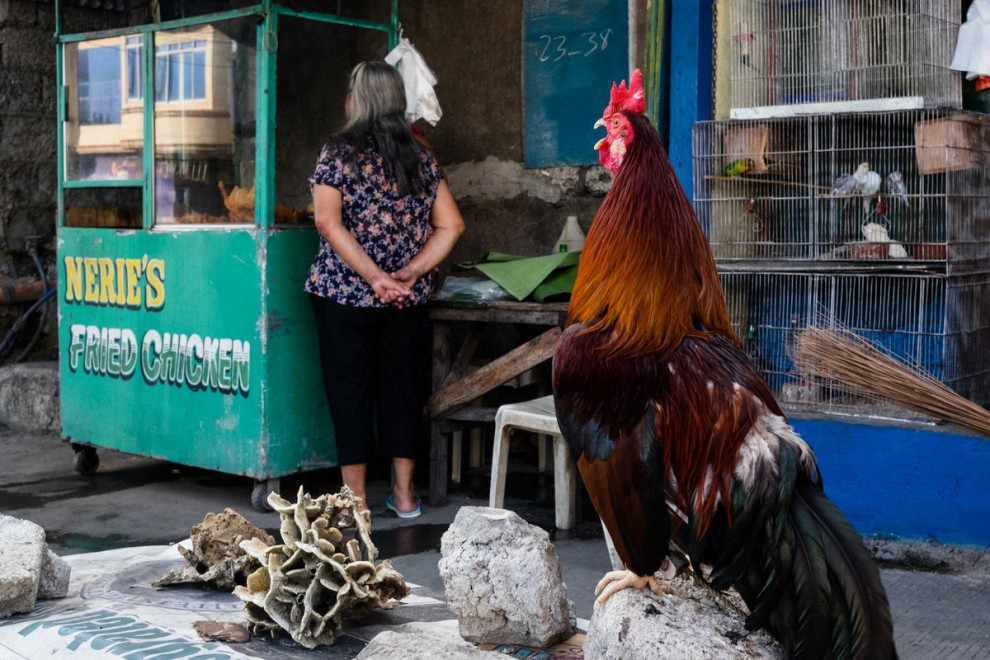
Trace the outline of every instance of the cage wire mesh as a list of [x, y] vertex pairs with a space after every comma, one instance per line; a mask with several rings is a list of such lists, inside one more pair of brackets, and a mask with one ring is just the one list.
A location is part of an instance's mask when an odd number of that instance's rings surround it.
[[887, 112], [815, 115], [757, 120], [729, 120], [696, 122], [693, 135], [695, 208], [719, 262], [771, 259], [801, 262], [876, 262], [904, 268], [939, 267], [954, 273], [985, 271], [990, 254], [990, 120], [985, 114], [947, 109], [922, 109]]
[[884, 99], [887, 107], [961, 107], [961, 80], [950, 68], [959, 27], [961, 6], [959, 0], [732, 0], [728, 5], [731, 28], [731, 108], [736, 109], [767, 108], [793, 104], [838, 103], [864, 104], [873, 99]]
[[[990, 312], [982, 303], [990, 280], [990, 120], [984, 115], [949, 109], [922, 109], [880, 113], [855, 113], [696, 123], [694, 135], [694, 191], [697, 214], [712, 244], [736, 333], [782, 403], [790, 409], [915, 420], [919, 415], [827, 383], [809, 381], [794, 371], [792, 346], [795, 332], [828, 317], [908, 364], [935, 376], [960, 394], [982, 405], [990, 404]], [[859, 182], [846, 191], [835, 191], [836, 181], [850, 179], [863, 162], [876, 179], [865, 191]]]

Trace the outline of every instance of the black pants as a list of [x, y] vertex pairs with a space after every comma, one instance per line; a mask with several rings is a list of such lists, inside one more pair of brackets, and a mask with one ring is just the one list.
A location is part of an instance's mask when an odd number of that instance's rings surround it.
[[[417, 458], [416, 442], [425, 401], [422, 388], [418, 386], [423, 366], [428, 313], [424, 304], [405, 308], [360, 308], [341, 305], [318, 296], [310, 295], [315, 315], [319, 340], [322, 376], [330, 413], [333, 421], [339, 465], [365, 464], [377, 455], [388, 457]], [[376, 425], [378, 439], [376, 452], [375, 431]]]

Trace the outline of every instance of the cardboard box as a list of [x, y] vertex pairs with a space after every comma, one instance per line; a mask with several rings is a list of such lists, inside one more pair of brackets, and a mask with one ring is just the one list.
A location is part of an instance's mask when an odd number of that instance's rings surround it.
[[971, 145], [968, 122], [950, 118], [916, 122], [914, 126], [917, 164], [920, 175], [970, 169], [977, 167]]

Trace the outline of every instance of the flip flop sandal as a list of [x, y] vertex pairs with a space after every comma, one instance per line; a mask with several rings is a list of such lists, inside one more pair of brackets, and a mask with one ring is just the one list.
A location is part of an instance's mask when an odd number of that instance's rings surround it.
[[387, 498], [386, 503], [386, 507], [395, 513], [399, 518], [408, 519], [419, 517], [422, 513], [420, 503], [420, 498], [416, 495], [416, 506], [413, 510], [404, 512], [400, 511], [393, 502], [391, 493]]

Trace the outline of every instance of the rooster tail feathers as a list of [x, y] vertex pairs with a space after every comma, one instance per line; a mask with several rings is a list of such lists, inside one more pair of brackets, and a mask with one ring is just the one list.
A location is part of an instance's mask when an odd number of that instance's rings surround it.
[[798, 469], [798, 457], [792, 446], [783, 443], [778, 455], [776, 478], [759, 479], [757, 483], [776, 484], [775, 488], [759, 493], [746, 492], [741, 483], [737, 479], [732, 492], [732, 506], [733, 518], [719, 546], [718, 562], [713, 566], [712, 582], [716, 589], [724, 589], [738, 582], [751, 564], [755, 548], [763, 544], [754, 542], [754, 538], [765, 537], [768, 548], [778, 547], [785, 526], [787, 517], [771, 514], [789, 510]]
[[731, 516], [719, 514], [704, 541], [694, 544], [692, 559], [707, 556], [712, 567], [710, 586], [722, 590], [734, 585], [751, 609], [745, 625], [751, 630], [766, 627], [785, 647], [792, 658], [813, 657], [830, 648], [829, 657], [868, 658], [895, 658], [891, 617], [878, 570], [859, 533], [826, 496], [815, 475], [803, 468], [797, 447], [788, 442], [780, 442], [776, 458], [777, 478], [756, 479], [757, 488], [747, 491], [737, 479], [732, 490]]
[[[796, 487], [784, 530], [772, 554], [775, 567], [768, 573], [746, 626], [751, 628], [766, 625], [785, 645], [794, 657], [801, 657], [806, 650], [831, 647], [835, 657], [866, 658], [896, 658], [889, 607], [876, 565], [857, 531], [817, 485], [802, 480]], [[781, 596], [781, 603], [771, 609], [770, 597]]]

